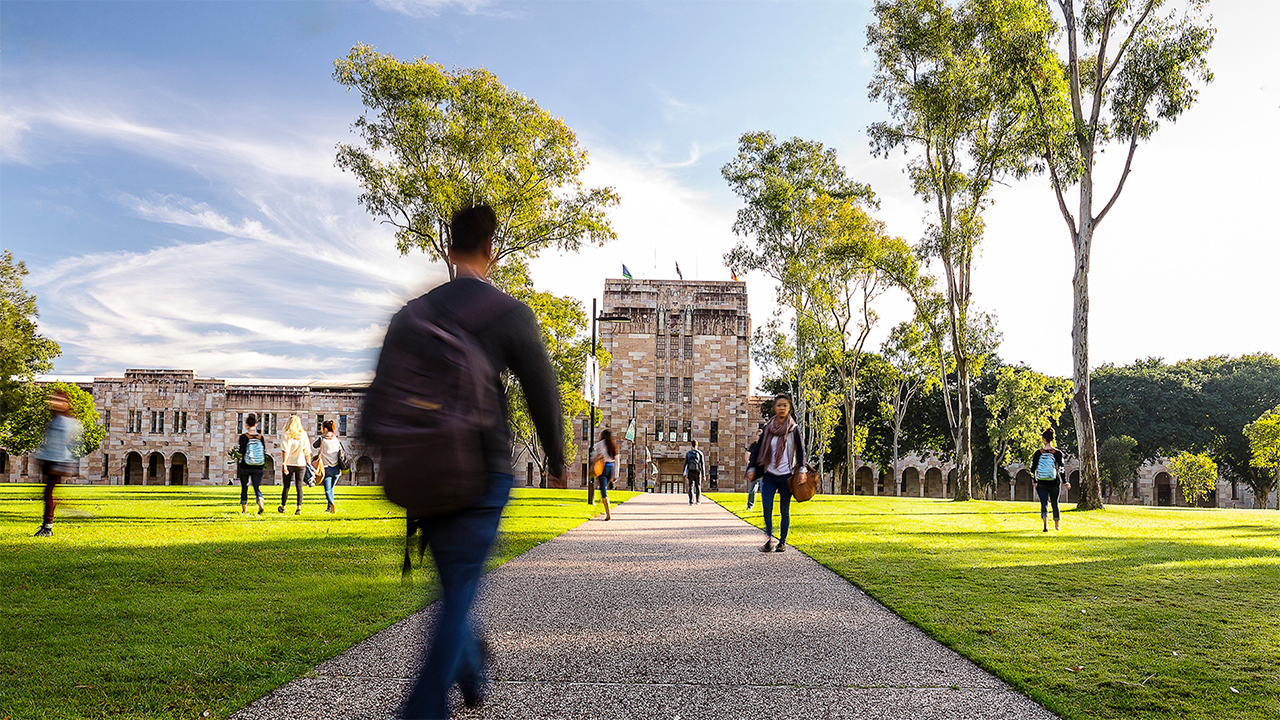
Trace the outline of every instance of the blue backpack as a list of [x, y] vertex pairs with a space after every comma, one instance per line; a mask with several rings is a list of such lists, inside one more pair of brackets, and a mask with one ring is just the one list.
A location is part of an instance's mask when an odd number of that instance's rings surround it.
[[1036, 472], [1037, 480], [1055, 480], [1058, 476], [1055, 455], [1047, 453], [1042, 453], [1038, 461]]
[[247, 442], [244, 460], [246, 465], [255, 466], [262, 466], [265, 461], [263, 440], [259, 437], [251, 437]]

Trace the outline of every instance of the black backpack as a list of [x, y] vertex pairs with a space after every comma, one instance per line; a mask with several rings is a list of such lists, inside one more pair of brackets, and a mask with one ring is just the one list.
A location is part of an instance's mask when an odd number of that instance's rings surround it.
[[470, 319], [464, 323], [455, 313], [437, 307], [424, 296], [409, 302], [390, 322], [374, 377], [365, 399], [364, 433], [381, 448], [380, 477], [387, 499], [404, 508], [409, 518], [423, 518], [467, 508], [488, 490], [483, 451], [483, 435], [503, 419], [493, 367], [471, 330], [505, 296], [495, 291], [480, 306], [465, 309]]

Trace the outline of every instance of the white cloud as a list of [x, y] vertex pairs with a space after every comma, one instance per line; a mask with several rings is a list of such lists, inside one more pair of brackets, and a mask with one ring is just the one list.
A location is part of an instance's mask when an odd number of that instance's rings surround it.
[[483, 14], [494, 14], [491, 10], [493, 3], [488, 0], [373, 0], [373, 4], [382, 9], [418, 18], [434, 17], [448, 10], [456, 9], [468, 15]]

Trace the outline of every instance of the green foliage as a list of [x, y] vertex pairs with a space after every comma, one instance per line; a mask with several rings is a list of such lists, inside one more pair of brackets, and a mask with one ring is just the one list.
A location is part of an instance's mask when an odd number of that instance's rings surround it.
[[1259, 501], [1260, 507], [1265, 507], [1267, 499], [1280, 481], [1280, 404], [1264, 413], [1251, 423], [1245, 426], [1243, 433], [1248, 440], [1252, 464], [1258, 471], [1255, 475], [1256, 479], [1251, 485]]
[[82, 457], [97, 450], [105, 436], [105, 430], [101, 424], [92, 396], [74, 384], [62, 382], [54, 382], [43, 385], [29, 384], [25, 389], [22, 405], [14, 412], [8, 415], [0, 429], [0, 447], [10, 454], [25, 455], [35, 450], [41, 443], [44, 430], [52, 415], [48, 407], [48, 395], [56, 390], [60, 390], [68, 394], [70, 414], [82, 423], [82, 432], [75, 453], [77, 457]]
[[[1041, 446], [1041, 433], [1060, 417], [1071, 394], [1071, 382], [1065, 379], [1046, 376], [1027, 369], [1006, 366], [997, 370], [997, 384], [995, 392], [985, 397], [985, 403], [992, 416], [987, 425], [990, 446], [995, 455], [997, 468], [1003, 466], [1009, 454], [1023, 462], [1028, 462], [1033, 453]], [[997, 476], [993, 473], [993, 482], [998, 482]]]
[[1178, 485], [1187, 503], [1193, 505], [1215, 488], [1218, 475], [1217, 466], [1207, 454], [1195, 454], [1183, 450], [1167, 464], [1177, 479]]
[[[412, 582], [401, 581], [400, 564], [404, 543], [404, 513], [385, 501], [380, 487], [337, 487], [337, 514], [325, 514], [323, 493], [308, 493], [303, 515], [240, 515], [238, 487], [108, 487], [71, 484], [58, 487], [58, 517], [52, 539], [30, 537], [40, 518], [41, 500], [38, 486], [0, 484], [0, 551], [4, 600], [0, 620], [0, 705], [4, 717], [58, 719], [119, 717], [152, 720], [230, 716], [242, 707], [437, 599], [440, 593], [431, 561], [414, 571]], [[516, 488], [506, 509], [490, 567], [496, 566], [592, 517], [599, 509], [581, 502], [581, 492]], [[618, 503], [634, 494], [616, 491]]]
[[1101, 479], [1108, 493], [1117, 493], [1123, 502], [1136, 475], [1141, 460], [1136, 453], [1137, 441], [1126, 434], [1118, 437], [1110, 437], [1099, 447], [1099, 460]]
[[603, 211], [620, 200], [612, 188], [584, 189], [579, 177], [589, 161], [572, 130], [528, 98], [502, 84], [495, 75], [482, 68], [447, 68], [422, 58], [404, 62], [360, 43], [346, 57], [335, 61], [334, 79], [349, 90], [358, 90], [367, 112], [352, 124], [364, 145], [338, 144], [337, 166], [354, 174], [363, 189], [358, 199], [372, 215], [395, 227], [397, 244], [402, 254], [416, 248], [444, 261], [449, 245], [449, 221], [454, 211], [479, 201], [490, 203], [500, 222], [494, 240], [494, 265], [500, 265], [508, 258], [532, 258], [547, 247], [575, 252], [584, 240], [601, 244], [616, 237]]
[[24, 263], [16, 260], [7, 248], [0, 257], [0, 436], [8, 434], [4, 427], [9, 421], [10, 414], [26, 403], [32, 391], [31, 384], [37, 374], [49, 372], [53, 369], [53, 360], [61, 354], [58, 344], [38, 333], [35, 319], [38, 314], [36, 296], [25, 291], [23, 278], [29, 273]]
[[[1274, 720], [1280, 707], [1280, 663], [1275, 662], [1276, 639], [1280, 632], [1280, 514], [1237, 510], [1111, 506], [1106, 513], [1064, 512], [1062, 533], [1041, 533], [1038, 503], [981, 502], [963, 505], [928, 499], [821, 495], [793, 513], [788, 542], [857, 585], [888, 608], [1066, 720]], [[720, 495], [721, 504], [758, 526], [762, 515], [745, 513], [746, 494]]]

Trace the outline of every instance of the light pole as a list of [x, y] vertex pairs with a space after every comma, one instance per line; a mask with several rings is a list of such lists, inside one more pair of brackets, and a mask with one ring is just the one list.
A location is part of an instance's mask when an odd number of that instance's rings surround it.
[[[592, 310], [591, 339], [591, 354], [588, 360], [588, 367], [589, 371], [593, 368], [592, 361], [597, 357], [597, 322], [631, 323], [630, 317], [616, 314], [597, 315], [597, 301], [593, 297]], [[589, 399], [590, 404], [589, 423], [589, 438], [587, 447], [588, 473], [590, 475], [592, 462], [591, 451], [595, 442], [595, 397], [599, 392], [599, 379], [598, 374], [593, 380], [597, 389]], [[594, 478], [588, 477], [588, 487], [587, 500], [588, 504], [594, 504]]]
[[[631, 408], [629, 430], [631, 434], [631, 445], [629, 457], [629, 466], [634, 467], [635, 447], [635, 435], [636, 429], [633, 429], [636, 421], [636, 403], [652, 403], [652, 400], [642, 399], [637, 399], [634, 388], [631, 393], [631, 398], [630, 402]], [[629, 474], [628, 481], [628, 490], [634, 490], [634, 477]]]

